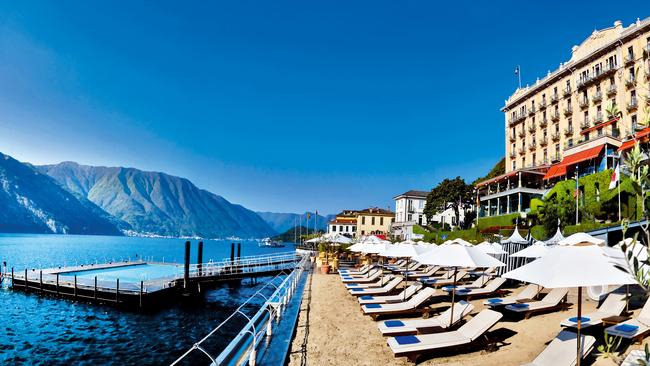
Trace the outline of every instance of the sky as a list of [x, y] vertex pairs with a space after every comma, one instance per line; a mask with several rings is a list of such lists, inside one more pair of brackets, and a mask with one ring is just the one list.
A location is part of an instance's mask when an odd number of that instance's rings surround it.
[[570, 58], [571, 47], [582, 42], [593, 30], [612, 26], [616, 19], [626, 25], [650, 15], [648, 2], [565, 2], [546, 2], [322, 1], [239, 1], [32, 1], [0, 2], [0, 151], [22, 161], [38, 164], [72, 161], [92, 165], [125, 166], [186, 177], [199, 186], [256, 211], [336, 213], [341, 210], [393, 206], [392, 197], [410, 189], [429, 190], [446, 177], [463, 176], [468, 182], [485, 174], [504, 154], [504, 118], [499, 108], [518, 85], [513, 68], [520, 64], [523, 84], [532, 83]]

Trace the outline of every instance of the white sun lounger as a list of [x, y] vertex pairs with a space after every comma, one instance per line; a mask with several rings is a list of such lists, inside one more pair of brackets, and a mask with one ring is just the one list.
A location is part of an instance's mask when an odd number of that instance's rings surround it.
[[373, 265], [373, 266], [368, 267], [367, 269], [362, 272], [352, 273], [347, 272], [343, 272], [339, 274], [342, 279], [347, 278], [365, 278], [375, 273], [376, 272], [381, 272], [381, 268]]
[[394, 278], [394, 276], [390, 274], [388, 274], [383, 276], [383, 278], [379, 278], [375, 279], [375, 282], [346, 283], [345, 285], [347, 289], [358, 288], [379, 288], [383, 286], [388, 283], [388, 282]]
[[516, 303], [516, 300], [529, 299], [534, 299], [538, 295], [542, 288], [541, 286], [533, 284], [528, 284], [524, 289], [517, 294], [508, 296], [501, 298], [494, 298], [488, 299], [483, 302], [484, 305], [492, 307], [503, 306], [512, 304]]
[[362, 277], [341, 277], [342, 282], [345, 283], [364, 283], [373, 282], [377, 280], [381, 275], [382, 270], [378, 269], [373, 269], [373, 270], [369, 272], [368, 276]]
[[[462, 289], [474, 289], [483, 287], [489, 280], [491, 276], [479, 276], [476, 280], [471, 283], [466, 285], [458, 286], [456, 287], [457, 292]], [[446, 286], [442, 288], [444, 291], [451, 292], [453, 286]], [[452, 275], [452, 282], [453, 280], [453, 273]]]
[[[602, 325], [602, 319], [613, 316], [619, 316], [625, 308], [626, 302], [626, 294], [620, 294], [610, 293], [600, 307], [594, 312], [582, 316], [581, 324], [581, 328], [584, 328], [596, 325]], [[569, 318], [562, 321], [561, 325], [565, 327], [577, 327], [577, 318]]]
[[469, 289], [462, 288], [456, 290], [456, 296], [464, 296], [468, 299], [478, 296], [483, 296], [490, 295], [498, 291], [498, 290], [506, 281], [506, 279], [498, 277], [489, 281], [484, 287], [478, 288], [467, 288]]
[[371, 265], [366, 264], [357, 270], [341, 269], [338, 270], [341, 275], [345, 274], [348, 275], [363, 275], [367, 273], [371, 268]]
[[557, 288], [552, 290], [539, 301], [536, 301], [523, 304], [512, 304], [505, 307], [508, 310], [518, 313], [525, 314], [525, 318], [529, 318], [533, 314], [539, 312], [555, 309], [561, 306], [561, 302], [566, 296], [568, 292], [568, 288]]
[[434, 352], [444, 348], [468, 345], [479, 339], [502, 318], [502, 314], [493, 310], [485, 309], [480, 312], [457, 330], [433, 334], [400, 336], [388, 338], [387, 342], [396, 357], [406, 356], [412, 362], [416, 362], [418, 357], [422, 354]]
[[375, 320], [382, 315], [392, 315], [417, 312], [421, 312], [428, 314], [429, 309], [417, 309], [421, 306], [435, 294], [436, 290], [432, 288], [424, 288], [414, 295], [408, 300], [404, 302], [380, 304], [366, 304], [361, 307], [364, 314], [369, 315]]
[[[432, 266], [422, 271], [409, 271], [408, 276], [410, 278], [416, 279], [418, 278], [435, 276], [433, 275], [440, 270], [440, 266]], [[406, 275], [404, 272], [401, 274]]]
[[[394, 277], [381, 287], [370, 288], [366, 288], [354, 287], [348, 288], [350, 293], [355, 296], [370, 295], [385, 295], [396, 289], [399, 284], [403, 281], [403, 277]], [[387, 278], [388, 276], [384, 277]]]
[[[416, 319], [396, 320], [388, 320], [379, 322], [378, 327], [383, 336], [394, 336], [398, 335], [431, 333], [449, 328], [451, 315], [451, 306], [438, 316], [426, 319], [420, 318]], [[465, 301], [461, 301], [454, 304], [453, 325], [459, 322], [474, 309], [474, 306]]]
[[639, 342], [650, 332], [650, 299], [649, 297], [644, 306], [636, 317], [619, 324], [606, 328], [605, 332], [613, 336], [619, 336], [626, 339], [633, 339]]
[[[562, 331], [552, 341], [531, 363], [525, 364], [525, 366], [574, 366], [577, 362], [576, 358], [577, 342], [577, 334], [569, 331]], [[586, 357], [593, 349], [596, 341], [595, 337], [581, 334], [582, 354], [582, 358]]]
[[420, 289], [422, 288], [422, 284], [418, 282], [415, 282], [404, 290], [399, 293], [400, 294], [382, 296], [366, 295], [359, 297], [359, 301], [360, 305], [369, 304], [380, 304], [402, 302], [408, 299]]
[[[452, 271], [451, 275], [442, 277], [434, 278], [421, 278], [420, 281], [428, 285], [436, 287], [445, 286], [454, 284], [454, 276]], [[456, 273], [456, 283], [464, 279], [467, 275], [467, 271], [461, 270]]]

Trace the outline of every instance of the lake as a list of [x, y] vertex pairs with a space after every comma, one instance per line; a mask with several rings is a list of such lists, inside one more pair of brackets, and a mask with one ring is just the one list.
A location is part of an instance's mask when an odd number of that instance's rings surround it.
[[[13, 291], [4, 287], [0, 291], [0, 327], [5, 330], [0, 338], [0, 364], [67, 365], [153, 365], [168, 364], [227, 317], [236, 308], [263, 285], [265, 278], [254, 282], [245, 279], [241, 284], [224, 284], [203, 293], [203, 299], [179, 304], [159, 310], [146, 312], [127, 311], [110, 307]], [[58, 235], [0, 234], [0, 260], [17, 270], [141, 258], [182, 263], [185, 239]], [[204, 261], [225, 259], [230, 257], [230, 241], [204, 240]], [[256, 255], [292, 251], [294, 247], [278, 248], [258, 247], [255, 241], [242, 241], [242, 256]], [[209, 345], [212, 352], [218, 353], [240, 329], [245, 321], [237, 321], [224, 329], [223, 337], [215, 337], [215, 343]], [[191, 262], [195, 263], [197, 255], [197, 240], [192, 240]], [[208, 359], [195, 357], [190, 363]]]

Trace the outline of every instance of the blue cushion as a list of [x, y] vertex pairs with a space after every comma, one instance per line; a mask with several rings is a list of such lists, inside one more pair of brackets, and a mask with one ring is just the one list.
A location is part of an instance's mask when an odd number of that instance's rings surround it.
[[442, 289], [446, 291], [450, 291], [454, 288], [456, 287], [454, 286], [443, 286]]
[[374, 299], [374, 297], [369, 295], [366, 295], [359, 297], [363, 300], [370, 300]]
[[347, 284], [347, 286], [351, 287], [358, 286], [360, 285], [356, 283], [349, 283], [351, 284]]
[[459, 292], [471, 292], [471, 289], [464, 288], [460, 288], [455, 291]]
[[529, 306], [529, 304], [523, 303], [518, 303], [510, 305], [515, 308], [528, 308]]
[[620, 331], [625, 332], [632, 332], [636, 331], [639, 327], [635, 325], [627, 324], [622, 324], [617, 326], [613, 329]]
[[492, 299], [488, 299], [488, 301], [487, 299], [488, 303], [494, 304], [496, 303], [500, 303], [504, 300], [501, 299], [496, 298]]
[[364, 291], [364, 289], [362, 288], [352, 288], [349, 290], [354, 291]]
[[386, 327], [399, 327], [404, 326], [404, 323], [402, 321], [396, 320], [388, 320], [390, 321], [385, 321], [384, 323]]
[[381, 304], [368, 304], [364, 306], [367, 306], [365, 307], [371, 309], [382, 308]]
[[[580, 317], [580, 321], [583, 322], [589, 322], [590, 320], [590, 318], [588, 317]], [[568, 321], [575, 323], [579, 322], [578, 321], [578, 317], [573, 317], [568, 319], [570, 320]]]
[[420, 343], [420, 340], [415, 336], [411, 335], [408, 335], [404, 336], [396, 336], [395, 339], [398, 344], [401, 345], [415, 344]]

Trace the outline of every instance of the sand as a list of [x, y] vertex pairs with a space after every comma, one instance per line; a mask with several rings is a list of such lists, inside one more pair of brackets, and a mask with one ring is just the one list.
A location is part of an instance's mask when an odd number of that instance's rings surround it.
[[[315, 271], [311, 279], [311, 301], [309, 301], [310, 290], [305, 291], [297, 328], [291, 347], [289, 365], [410, 365], [405, 358], [395, 358], [377, 328], [376, 322], [362, 313], [357, 300], [347, 292], [338, 275], [325, 275]], [[569, 310], [537, 315], [525, 320], [506, 316], [491, 330], [491, 337], [504, 341], [495, 352], [488, 352], [475, 347], [429, 356], [418, 362], [422, 365], [474, 365], [489, 366], [520, 365], [532, 361], [561, 330], [560, 323], [565, 318], [576, 315], [576, 309], [573, 305]], [[640, 346], [624, 347], [623, 353], [614, 360], [602, 357], [596, 349], [592, 353], [593, 357], [582, 364], [605, 365], [616, 365], [632, 349], [640, 348]], [[595, 310], [596, 303], [586, 299], [583, 303], [583, 314]], [[476, 313], [483, 309], [482, 299], [472, 300]], [[601, 342], [603, 328], [593, 331], [593, 335]], [[569, 294], [569, 303], [575, 302], [577, 291]], [[303, 351], [306, 329], [308, 329], [308, 337]], [[441, 302], [438, 306], [443, 308], [450, 303]], [[306, 310], [309, 302], [309, 317]], [[308, 319], [308, 327], [304, 327]]]

